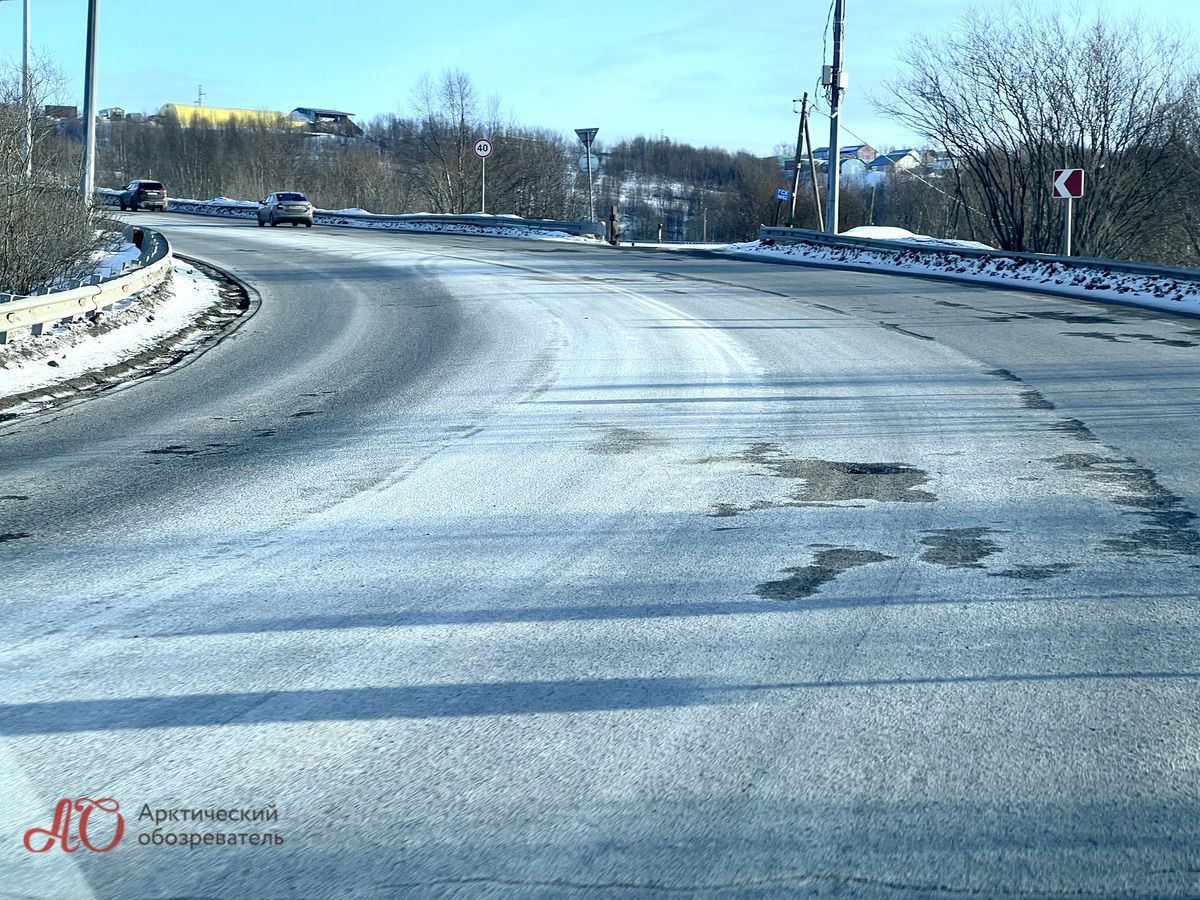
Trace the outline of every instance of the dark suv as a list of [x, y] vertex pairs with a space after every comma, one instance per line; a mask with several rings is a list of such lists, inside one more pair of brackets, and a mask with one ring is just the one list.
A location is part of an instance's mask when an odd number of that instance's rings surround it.
[[119, 204], [122, 211], [129, 209], [136, 211], [141, 207], [165, 211], [167, 206], [167, 195], [164, 187], [160, 182], [149, 180], [133, 180], [119, 196]]

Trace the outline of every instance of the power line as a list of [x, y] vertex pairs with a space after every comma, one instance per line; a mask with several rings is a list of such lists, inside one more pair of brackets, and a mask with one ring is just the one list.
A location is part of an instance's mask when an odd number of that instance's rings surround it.
[[[962, 202], [965, 207], [981, 216], [985, 215], [981, 210], [977, 209], [966, 202], [965, 196], [950, 194], [935, 184], [929, 181], [917, 173], [909, 170], [906, 174], [956, 202]], [[845, 131], [861, 143], [869, 146], [868, 142], [846, 125], [843, 118], [840, 124], [841, 129]], [[829, 119], [829, 113], [814, 108], [814, 111]]]

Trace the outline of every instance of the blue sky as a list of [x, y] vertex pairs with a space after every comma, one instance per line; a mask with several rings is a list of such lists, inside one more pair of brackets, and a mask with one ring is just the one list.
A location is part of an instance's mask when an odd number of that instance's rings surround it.
[[[717, 0], [331, 0], [100, 0], [97, 103], [146, 113], [167, 102], [193, 103], [202, 83], [208, 105], [288, 110], [298, 106], [326, 106], [355, 112], [362, 121], [380, 113], [411, 111], [413, 87], [421, 77], [457, 68], [467, 73], [482, 96], [497, 98], [505, 116], [569, 135], [575, 127], [599, 126], [599, 141], [662, 133], [674, 140], [765, 154], [795, 137], [792, 98], [817, 88], [829, 0], [776, 0], [759, 4]], [[913, 138], [875, 112], [867, 98], [898, 72], [898, 52], [911, 40], [941, 29], [974, 4], [965, 0], [920, 0], [899, 4], [847, 0], [846, 60], [851, 82], [844, 109], [845, 143], [858, 137], [878, 147], [907, 145]], [[81, 104], [87, 0], [30, 0], [34, 54], [50, 58], [69, 79], [63, 102]], [[1140, 10], [1148, 20], [1200, 32], [1198, 5], [1151, 0], [1110, 0], [1101, 8], [1120, 17]], [[20, 63], [21, 0], [0, 1], [0, 59]], [[814, 142], [826, 144], [827, 119], [814, 120]]]

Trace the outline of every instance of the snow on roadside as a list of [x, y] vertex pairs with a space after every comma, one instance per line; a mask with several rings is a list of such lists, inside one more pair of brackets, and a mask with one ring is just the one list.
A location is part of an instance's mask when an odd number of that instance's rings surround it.
[[566, 232], [522, 226], [517, 223], [500, 227], [448, 222], [425, 223], [400, 221], [385, 218], [375, 219], [349, 219], [319, 210], [315, 214], [314, 222], [319, 225], [394, 231], [524, 238], [529, 239], [596, 243], [599, 238], [571, 235]]
[[1120, 272], [1103, 265], [1066, 265], [1051, 259], [1045, 261], [959, 254], [950, 246], [941, 251], [907, 249], [901, 245], [894, 251], [803, 243], [768, 243], [758, 241], [728, 245], [724, 252], [737, 257], [784, 259], [804, 263], [846, 268], [865, 268], [888, 272], [938, 276], [1000, 286], [1039, 290], [1082, 299], [1107, 301], [1200, 316], [1200, 272], [1195, 280]]
[[176, 261], [167, 282], [123, 300], [93, 323], [85, 319], [47, 329], [41, 337], [33, 337], [28, 328], [12, 334], [8, 344], [0, 345], [0, 398], [7, 397], [50, 386], [124, 361], [152, 348], [168, 337], [183, 330], [221, 300], [217, 283], [187, 264]]
[[937, 238], [921, 234], [917, 234], [902, 228], [887, 226], [858, 226], [839, 233], [844, 237], [903, 241], [913, 243], [952, 246], [985, 250], [991, 250], [996, 249], [981, 242], [959, 239]]

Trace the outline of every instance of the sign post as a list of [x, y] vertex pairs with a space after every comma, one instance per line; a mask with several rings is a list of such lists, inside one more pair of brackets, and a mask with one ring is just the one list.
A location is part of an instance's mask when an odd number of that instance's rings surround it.
[[592, 169], [591, 163], [592, 155], [591, 147], [595, 137], [598, 132], [598, 128], [583, 128], [574, 130], [585, 147], [586, 151], [589, 199], [589, 214], [592, 221], [596, 220], [593, 194]]
[[782, 204], [790, 199], [792, 195], [791, 191], [785, 188], [778, 188], [775, 193], [776, 205], [773, 225], [778, 226]]
[[479, 139], [474, 146], [474, 152], [481, 160], [481, 213], [486, 214], [486, 158], [492, 154], [492, 145], [490, 141], [486, 139]]
[[1084, 170], [1080, 168], [1054, 170], [1054, 176], [1052, 186], [1052, 195], [1056, 198], [1066, 199], [1067, 203], [1065, 215], [1064, 236], [1065, 256], [1072, 256], [1073, 206], [1074, 199], [1082, 198], [1084, 191]]

